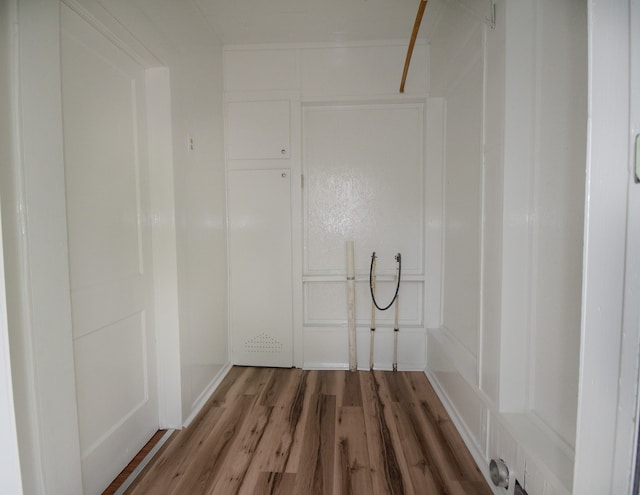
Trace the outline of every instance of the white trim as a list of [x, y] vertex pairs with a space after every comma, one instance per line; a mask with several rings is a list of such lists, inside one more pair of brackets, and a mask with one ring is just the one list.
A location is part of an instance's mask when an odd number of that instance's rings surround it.
[[71, 329], [71, 318], [63, 152], [60, 75], [60, 4], [56, 2], [38, 2], [20, 1], [18, 11], [18, 118], [20, 135], [18, 168], [21, 176], [25, 220], [24, 231], [17, 233], [23, 241], [25, 270], [19, 274], [26, 291], [24, 327], [15, 329], [22, 342], [21, 355], [15, 357], [25, 363], [23, 372], [27, 390], [18, 391], [20, 409], [28, 414], [20, 441], [26, 441], [27, 459], [23, 459], [25, 490], [30, 493], [32, 489], [54, 495], [82, 492], [81, 468], [75, 388], [75, 376]]
[[625, 256], [628, 182], [630, 178], [628, 152], [629, 108], [629, 0], [612, 0], [605, 3], [595, 0], [588, 2], [589, 111], [587, 139], [587, 174], [586, 178], [580, 361], [575, 465], [573, 478], [575, 494], [592, 493], [613, 493], [615, 440], [618, 415], [621, 350], [623, 339], [622, 313], [624, 296]]
[[427, 338], [432, 338], [436, 340], [448, 354], [454, 367], [467, 382], [479, 388], [479, 358], [468, 349], [462, 343], [446, 326], [435, 329], [426, 329]]
[[223, 103], [236, 102], [264, 101], [283, 100], [293, 102], [300, 100], [300, 91], [296, 90], [266, 90], [262, 91], [225, 91], [223, 94]]
[[635, 161], [640, 158], [636, 156], [635, 145], [635, 137], [640, 131], [640, 61], [638, 57], [640, 50], [640, 0], [630, 0], [630, 100], [629, 104], [630, 116], [628, 141], [630, 170], [627, 210], [627, 227], [625, 277], [625, 300], [623, 308], [623, 330], [621, 348], [621, 363], [619, 385], [619, 402], [617, 410], [617, 424], [616, 439], [613, 463], [614, 468], [612, 493], [631, 493], [634, 485], [634, 476], [639, 476], [640, 472], [636, 473], [636, 462], [640, 409], [639, 397], [640, 347], [640, 271], [640, 194], [640, 184], [635, 184], [633, 176]]
[[170, 73], [168, 68], [152, 68], [145, 71], [148, 144], [149, 184], [154, 292], [154, 320], [156, 341], [158, 393], [158, 416], [160, 428], [179, 428], [182, 423], [180, 332], [178, 293], [177, 241], [175, 215], [174, 170], [172, 138], [172, 127]]
[[[348, 371], [349, 369], [349, 364], [347, 363], [319, 362], [307, 362], [309, 363], [304, 363], [303, 370], [325, 370]], [[363, 370], [366, 368], [359, 368], [359, 370]], [[368, 368], [365, 369], [368, 370]]]
[[[18, 0], [14, 0], [11, 15], [14, 25], [11, 70], [11, 113], [13, 132], [11, 144], [12, 160], [10, 178], [14, 182], [8, 186], [16, 209], [10, 223], [6, 223], [3, 227], [13, 240], [12, 253], [5, 255], [10, 262], [13, 286], [8, 287], [17, 303], [13, 309], [13, 317], [10, 323], [11, 343], [11, 351], [14, 356], [19, 356], [23, 364], [13, 369], [13, 380], [20, 393], [14, 400], [16, 411], [24, 489], [39, 492], [45, 492], [43, 464], [40, 454], [42, 450], [39, 426], [36, 413], [37, 403], [36, 372], [35, 359], [32, 351], [34, 339], [31, 320], [31, 297], [28, 285], [29, 266], [28, 261], [27, 216], [25, 184], [23, 161], [22, 101], [20, 51], [20, 29], [18, 19]], [[10, 242], [5, 234], [5, 242]]]
[[227, 362], [214, 378], [194, 402], [191, 414], [186, 419], [182, 425], [186, 428], [193, 421], [218, 387], [227, 374], [232, 369], [232, 362]]
[[328, 105], [337, 106], [350, 106], [370, 104], [374, 105], [395, 104], [414, 104], [425, 105], [428, 95], [425, 93], [391, 93], [369, 94], [364, 95], [358, 94], [334, 95], [328, 95], [313, 93], [305, 93], [301, 95], [301, 101], [305, 107]]
[[[408, 46], [409, 39], [396, 39], [394, 40], [381, 40], [338, 42], [320, 42], [298, 43], [276, 43], [254, 44], [229, 44], [224, 46], [224, 51], [245, 51], [268, 50], [286, 50], [297, 49], [301, 50], [310, 49], [339, 48], [347, 48], [393, 46]], [[426, 39], [416, 39], [415, 46], [427, 46], [428, 43]]]
[[14, 406], [9, 341], [9, 330], [7, 320], [4, 260], [1, 225], [0, 221], [0, 446], [0, 477], [3, 489], [13, 495], [23, 494], [18, 444], [17, 429]]

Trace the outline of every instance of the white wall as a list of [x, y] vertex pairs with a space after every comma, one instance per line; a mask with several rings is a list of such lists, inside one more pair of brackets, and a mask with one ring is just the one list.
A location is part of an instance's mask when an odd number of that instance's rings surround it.
[[[301, 192], [298, 180], [292, 180], [294, 361], [297, 366], [316, 368], [344, 368], [348, 367], [345, 241], [354, 239], [356, 255], [356, 301], [359, 368], [369, 367], [369, 330], [371, 305], [368, 286], [369, 265], [372, 251], [378, 252], [379, 302], [391, 299], [396, 252], [403, 254], [403, 281], [400, 301], [399, 368], [424, 369], [425, 233], [424, 130], [428, 53], [424, 44], [417, 45], [404, 96], [398, 93], [407, 42], [382, 42], [331, 45], [231, 46], [225, 48], [225, 93], [227, 101], [289, 100], [291, 110], [291, 147], [284, 160], [241, 160], [227, 150], [228, 169], [253, 169], [289, 167], [293, 178], [304, 174], [304, 187]], [[393, 313], [377, 313], [375, 362], [377, 368], [391, 368], [393, 344]], [[234, 150], [237, 145], [232, 132], [230, 145]]]
[[[59, 19], [57, 2], [18, 2], [8, 5], [15, 10], [19, 35], [15, 63], [11, 68], [12, 98], [11, 121], [15, 154], [10, 161], [1, 161], [1, 188], [8, 313], [13, 376], [24, 490], [28, 493], [81, 493], [80, 466], [70, 319], [60, 94]], [[179, 296], [181, 344], [176, 368], [173, 377], [181, 377], [182, 399], [167, 426], [178, 426], [191, 417], [219, 378], [227, 362], [226, 321], [226, 273], [224, 171], [222, 156], [221, 46], [193, 5], [191, 10], [168, 3], [162, 10], [154, 3], [147, 14], [127, 2], [97, 2], [87, 0], [73, 6], [86, 11], [99, 28], [111, 31], [122, 47], [148, 67], [167, 65], [173, 70], [171, 97], [175, 177], [171, 177], [177, 205], [178, 268], [175, 292]], [[194, 152], [186, 154], [187, 134], [194, 137]]]
[[[222, 117], [222, 47], [212, 34], [196, 19], [197, 13], [177, 6], [165, 5], [156, 9], [172, 21], [182, 14], [195, 23], [190, 29], [205, 39], [197, 40], [184, 36], [181, 41], [189, 41], [188, 46], [181, 46], [178, 54], [173, 51], [163, 58], [171, 73], [171, 94], [177, 245], [183, 415], [185, 421], [201, 406], [219, 372], [228, 361], [227, 346], [226, 227]], [[164, 20], [161, 25], [169, 31], [172, 25]], [[172, 9], [181, 10], [171, 16]], [[189, 145], [191, 139], [193, 150]]]
[[531, 347], [530, 408], [571, 446], [575, 444], [576, 413], [578, 390], [581, 292], [582, 282], [582, 258], [586, 146], [587, 92], [587, 13], [583, 1], [559, 2], [537, 2], [536, 13], [538, 28], [536, 35], [536, 52], [537, 74], [535, 108], [535, 159], [533, 183], [533, 284], [530, 327], [532, 331]]
[[[445, 136], [444, 153], [446, 160], [444, 171], [444, 211], [443, 268], [444, 274], [442, 324], [461, 345], [477, 359], [479, 339], [481, 256], [482, 187], [483, 173], [482, 144], [483, 32], [476, 24], [465, 48], [465, 54], [470, 60], [469, 66], [461, 70], [455, 79], [449, 81], [443, 96], [445, 103]], [[436, 71], [440, 67], [433, 64]]]
[[579, 363], [582, 251], [587, 105], [587, 33], [586, 6], [580, 2], [522, 1], [496, 3], [496, 26], [490, 28], [490, 12], [476, 14], [458, 2], [438, 3], [439, 17], [429, 31], [431, 56], [431, 100], [443, 108], [443, 264], [442, 319], [440, 327], [430, 330], [428, 341], [428, 371], [482, 464], [492, 457], [503, 457], [530, 494], [571, 492], [575, 437]]
[[[182, 417], [178, 424], [188, 422], [210, 392], [227, 362], [226, 212], [225, 209], [222, 120], [222, 45], [192, 2], [177, 4], [174, 2], [141, 1], [135, 3], [111, 0], [99, 4], [91, 0], [82, 0], [81, 6], [133, 49], [147, 67], [166, 67], [168, 75], [151, 74], [150, 80], [165, 86], [157, 98], [171, 98], [156, 106], [170, 125], [171, 141], [158, 143], [157, 136], [162, 135], [162, 127], [156, 129], [157, 152], [161, 148], [162, 154], [155, 154], [157, 160], [167, 159], [166, 154], [171, 153], [173, 197], [168, 202], [166, 194], [159, 204], [164, 205], [164, 210], [154, 212], [155, 218], [168, 218], [169, 223], [175, 225], [175, 232], [165, 230], [166, 238], [175, 243], [175, 274], [166, 279], [172, 294], [177, 292], [177, 323], [180, 331], [163, 343], [169, 361], [180, 364], [165, 376], [166, 383], [180, 376], [180, 392], [182, 401], [180, 413], [168, 410], [167, 419]], [[175, 320], [175, 314], [169, 312], [166, 317]], [[165, 426], [178, 426], [174, 420]], [[168, 387], [175, 392], [176, 385]]]
[[[518, 115], [532, 115], [536, 104], [539, 66], [528, 62], [550, 49], [537, 27], [546, 17], [549, 1], [537, 12], [532, 1], [510, 2], [508, 11], [500, 0], [495, 31], [485, 31], [484, 138], [482, 259], [480, 282], [483, 289], [475, 331], [460, 334], [467, 346], [439, 331], [429, 335], [429, 368], [459, 427], [481, 459], [501, 455], [521, 475], [526, 461], [529, 493], [565, 493], [572, 482], [573, 448], [544, 450], [549, 442], [536, 445], [518, 435], [533, 423], [526, 416], [502, 414], [531, 404], [552, 430], [569, 432], [571, 394], [564, 399], [561, 412], [550, 410], [550, 401], [538, 393], [530, 404], [530, 375], [536, 388], [547, 380], [530, 362], [544, 348], [539, 345], [528, 355], [531, 294], [546, 287], [541, 278], [531, 285], [530, 264], [520, 262], [521, 255], [533, 260], [530, 237], [552, 234], [554, 225], [534, 225], [528, 216], [537, 200], [528, 187], [536, 176], [541, 183], [547, 172], [533, 168], [535, 143], [558, 147], [553, 142], [532, 140], [537, 124], [526, 119], [516, 122]], [[73, 403], [69, 317], [65, 301], [65, 245], [62, 208], [59, 103], [57, 4], [49, 2], [20, 2], [21, 73], [11, 70], [16, 86], [22, 82], [21, 99], [14, 95], [10, 127], [24, 133], [14, 137], [16, 157], [0, 163], [0, 187], [11, 353], [14, 388], [25, 493], [78, 493], [80, 474]], [[635, 369], [619, 383], [625, 231], [624, 220], [628, 173], [626, 54], [628, 1], [620, 0], [613, 5], [590, 2], [591, 22], [592, 123], [590, 153], [586, 262], [587, 268], [584, 293], [578, 434], [576, 440], [574, 493], [618, 493], [622, 477], [614, 478], [612, 465], [616, 414], [630, 415], [635, 401]], [[188, 413], [220, 359], [215, 353], [227, 345], [203, 346], [211, 354], [201, 357], [191, 348], [222, 331], [226, 302], [209, 312], [199, 310], [215, 296], [225, 297], [224, 207], [222, 199], [220, 102], [220, 61], [216, 55], [206, 69], [185, 70], [185, 80], [171, 87], [194, 92], [194, 96], [179, 95], [181, 120], [173, 120], [176, 163], [180, 163], [175, 191], [181, 232], [202, 228], [190, 244], [181, 237], [181, 301], [189, 300], [191, 291], [207, 286], [208, 298], [181, 307], [180, 320], [195, 312], [194, 320], [217, 331], [192, 332], [191, 346], [185, 344], [184, 415]], [[373, 98], [360, 93], [361, 86], [371, 83], [368, 94], [384, 99], [396, 91], [395, 72], [374, 77], [361, 70], [350, 84], [339, 56], [327, 58], [340, 71], [327, 80], [321, 71], [309, 72], [307, 91], [301, 93], [300, 59], [274, 49], [273, 58], [241, 50], [232, 56], [250, 60], [224, 72], [228, 91], [293, 90], [298, 92], [297, 101], [332, 102]], [[428, 106], [426, 143], [433, 148], [426, 165], [426, 246], [425, 264], [439, 281], [440, 253], [435, 237], [444, 230], [438, 210], [442, 171], [437, 165], [444, 154], [444, 126], [438, 124], [448, 108], [443, 96], [446, 84], [469, 67], [477, 50], [465, 50], [469, 10], [463, 9], [441, 34], [441, 48], [431, 45], [432, 66], [441, 68], [430, 78], [433, 91]], [[149, 24], [154, 6], [148, 6], [149, 15], [119, 16], [142, 39], [175, 62], [189, 56], [180, 49], [180, 34], [161, 35]], [[188, 167], [190, 154], [183, 151], [187, 133], [214, 137], [205, 152], [213, 167]], [[431, 329], [440, 326], [440, 284], [426, 279], [425, 321]], [[196, 253], [200, 234], [217, 255], [203, 266], [203, 280], [189, 274], [189, 249]], [[214, 181], [215, 200], [202, 189], [189, 207], [187, 175], [195, 170], [191, 180], [205, 178]], [[170, 25], [166, 8], [157, 8], [152, 25]], [[250, 69], [265, 64], [279, 68], [267, 71], [269, 78], [257, 77]], [[628, 469], [631, 454], [617, 450], [616, 464]], [[187, 378], [203, 360], [207, 371], [202, 380]], [[199, 201], [212, 207], [205, 218], [196, 215]], [[202, 100], [216, 115], [196, 112]], [[556, 360], [566, 382], [575, 379]], [[422, 98], [422, 82], [414, 87], [416, 98]], [[109, 5], [123, 8], [128, 2], [113, 0]], [[626, 415], [627, 426], [619, 434], [635, 429]], [[18, 2], [8, 2], [11, 19]], [[182, 35], [190, 31], [178, 17]], [[523, 89], [517, 81], [537, 81]], [[203, 76], [203, 86], [189, 77]], [[545, 342], [555, 335], [538, 334]], [[572, 43], [564, 37], [564, 48]]]
[[[229, 359], [227, 337], [227, 277], [225, 187], [223, 152], [222, 107], [222, 52], [219, 44], [198, 53], [198, 63], [187, 66], [177, 64], [170, 66], [172, 73], [172, 97], [174, 140], [176, 211], [178, 242], [178, 270], [180, 311], [183, 400], [183, 412], [185, 420], [201, 406], [206, 394], [211, 392], [212, 382]], [[187, 143], [191, 137], [194, 150], [189, 150]]]

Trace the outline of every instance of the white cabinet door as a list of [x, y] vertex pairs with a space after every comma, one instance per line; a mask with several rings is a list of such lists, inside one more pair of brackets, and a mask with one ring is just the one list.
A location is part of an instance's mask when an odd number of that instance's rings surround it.
[[292, 367], [292, 294], [290, 173], [288, 169], [274, 170], [252, 170], [230, 171], [228, 177], [229, 231], [230, 295], [230, 317], [233, 363], [243, 365]]
[[290, 155], [290, 113], [289, 102], [284, 100], [269, 101], [229, 102], [226, 106], [226, 136], [227, 156], [228, 160], [249, 159], [288, 159]]
[[84, 494], [101, 493], [158, 428], [158, 420], [150, 242], [148, 208], [144, 69], [61, 2], [62, 42], [61, 46], [66, 188], [73, 335]]

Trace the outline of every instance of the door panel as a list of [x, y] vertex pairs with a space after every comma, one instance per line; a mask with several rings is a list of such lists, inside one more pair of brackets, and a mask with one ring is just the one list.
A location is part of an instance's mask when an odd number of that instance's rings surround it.
[[226, 104], [226, 146], [228, 159], [286, 159], [290, 157], [290, 109], [288, 101], [253, 101], [251, 102], [231, 102]]
[[130, 460], [158, 427], [153, 322], [153, 312], [149, 225], [146, 220], [148, 208], [144, 69], [68, 8], [61, 3], [63, 109], [67, 211], [72, 311], [78, 409], [84, 490], [86, 494], [100, 493]]
[[233, 364], [247, 365], [292, 367], [292, 300], [290, 172], [286, 169], [230, 171], [228, 175], [229, 215], [230, 307], [230, 316]]

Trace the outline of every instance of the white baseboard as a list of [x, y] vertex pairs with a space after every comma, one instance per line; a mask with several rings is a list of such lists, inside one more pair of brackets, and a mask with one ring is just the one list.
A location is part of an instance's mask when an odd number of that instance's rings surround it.
[[303, 370], [349, 370], [349, 365], [344, 363], [322, 362], [305, 362], [303, 366]]
[[441, 388], [437, 379], [426, 369], [424, 372], [450, 417], [456, 428], [470, 452], [485, 479], [495, 495], [507, 495], [507, 490], [493, 485], [489, 473], [489, 462], [470, 432], [453, 405], [446, 392]]
[[195, 418], [225, 377], [230, 370], [232, 366], [231, 362], [227, 362], [199, 396], [194, 403], [195, 404], [191, 413], [187, 419], [183, 422], [183, 427], [187, 427]]

